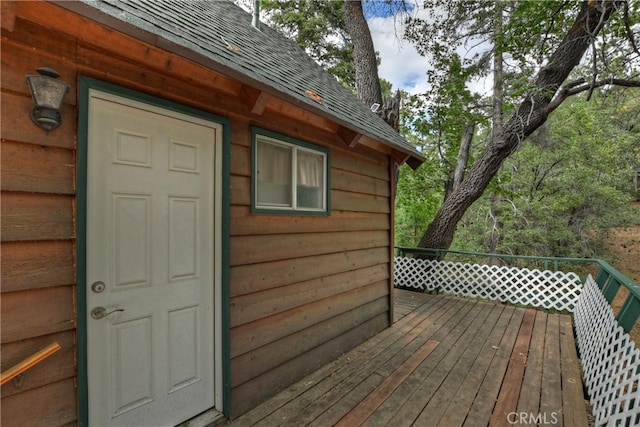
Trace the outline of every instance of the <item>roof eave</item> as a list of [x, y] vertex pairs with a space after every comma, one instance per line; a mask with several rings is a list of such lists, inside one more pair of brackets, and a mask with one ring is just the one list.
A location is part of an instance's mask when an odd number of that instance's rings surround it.
[[318, 116], [331, 121], [342, 127], [350, 130], [359, 134], [365, 135], [379, 142], [393, 150], [403, 152], [409, 156], [407, 161], [412, 160], [410, 165], [414, 170], [427, 160], [420, 155], [409, 150], [405, 150], [390, 142], [377, 136], [363, 128], [356, 127], [332, 113], [322, 104], [317, 103], [310, 100], [307, 102], [293, 96], [277, 89], [247, 75], [238, 73], [237, 71], [211, 58], [187, 48], [159, 37], [156, 46], [185, 58], [223, 75], [231, 77], [239, 82], [252, 88], [260, 92], [279, 99], [283, 101], [302, 108], [315, 114]]
[[182, 57], [235, 80], [242, 84], [249, 86], [261, 92], [302, 108], [318, 116], [333, 122], [342, 127], [380, 142], [394, 152], [402, 154], [393, 156], [397, 162], [402, 157], [414, 170], [427, 160], [418, 153], [399, 146], [363, 128], [357, 127], [341, 118], [329, 110], [322, 104], [309, 100], [298, 98], [267, 84], [242, 73], [212, 58], [181, 45], [103, 12], [99, 9], [83, 2], [62, 0], [53, 0], [51, 1], [61, 7], [147, 43]]

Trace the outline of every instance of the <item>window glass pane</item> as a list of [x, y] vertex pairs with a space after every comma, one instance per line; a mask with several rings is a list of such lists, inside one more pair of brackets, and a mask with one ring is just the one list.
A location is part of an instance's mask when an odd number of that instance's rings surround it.
[[324, 209], [324, 183], [325, 179], [324, 174], [324, 156], [322, 155], [298, 149], [297, 154], [297, 204], [298, 208]]
[[282, 206], [292, 207], [292, 152], [291, 148], [263, 141], [258, 141], [257, 146], [257, 202], [259, 205]]

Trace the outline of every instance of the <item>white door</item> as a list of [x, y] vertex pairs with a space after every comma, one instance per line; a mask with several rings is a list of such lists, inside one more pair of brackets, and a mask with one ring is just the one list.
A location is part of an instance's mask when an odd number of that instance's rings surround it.
[[220, 188], [221, 127], [217, 124], [92, 90], [89, 97], [87, 215], [87, 337], [89, 407], [89, 418], [91, 426], [163, 426], [175, 425], [211, 408], [221, 409], [221, 382], [219, 364], [219, 320]]

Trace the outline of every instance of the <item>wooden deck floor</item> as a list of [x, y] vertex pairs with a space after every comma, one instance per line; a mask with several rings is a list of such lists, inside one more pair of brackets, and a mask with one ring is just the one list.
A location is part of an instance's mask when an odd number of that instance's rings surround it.
[[395, 302], [396, 320], [395, 324], [338, 359], [306, 377], [248, 413], [227, 424], [234, 426], [399, 426], [472, 426], [543, 425], [588, 426], [587, 418], [570, 317], [500, 304], [439, 295], [428, 295], [396, 290]]

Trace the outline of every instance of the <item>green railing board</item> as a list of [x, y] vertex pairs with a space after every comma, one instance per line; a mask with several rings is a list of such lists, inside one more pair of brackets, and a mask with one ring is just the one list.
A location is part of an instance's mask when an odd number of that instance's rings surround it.
[[609, 278], [609, 274], [606, 270], [601, 268], [595, 280], [595, 281], [601, 290], [604, 286]]
[[640, 299], [635, 298], [631, 293], [626, 299], [617, 316], [616, 315], [616, 319], [625, 332], [629, 332], [634, 326], [640, 316]]
[[544, 269], [554, 271], [554, 272], [559, 270], [559, 262], [556, 260], [553, 261], [553, 269], [549, 268], [549, 263], [552, 261], [544, 259], [543, 263]]
[[615, 277], [611, 277], [604, 287], [601, 289], [606, 300], [611, 304], [620, 288], [620, 284]]
[[422, 248], [417, 248], [400, 246], [396, 246], [396, 250], [399, 255], [412, 254], [432, 256], [439, 260], [443, 260], [447, 254], [462, 255], [467, 256], [487, 258], [496, 258], [506, 260], [519, 260], [537, 262], [542, 263], [544, 269], [550, 270], [548, 267], [551, 262], [554, 267], [552, 271], [559, 271], [559, 263], [570, 263], [599, 264], [599, 260], [594, 259], [574, 258], [548, 257], [542, 256], [528, 256], [504, 254], [492, 254], [464, 251]]
[[485, 258], [497, 258], [507, 260], [523, 260], [542, 263], [545, 270], [550, 270], [548, 265], [553, 264], [553, 271], [558, 271], [560, 264], [591, 264], [599, 267], [595, 281], [608, 302], [612, 302], [621, 287], [627, 288], [629, 294], [617, 316], [619, 323], [628, 334], [640, 317], [640, 286], [620, 272], [604, 260], [587, 258], [569, 258], [534, 256], [526, 256], [503, 254], [492, 254], [464, 251], [396, 246], [397, 255], [404, 256], [409, 254], [429, 256], [441, 261], [449, 254]]

